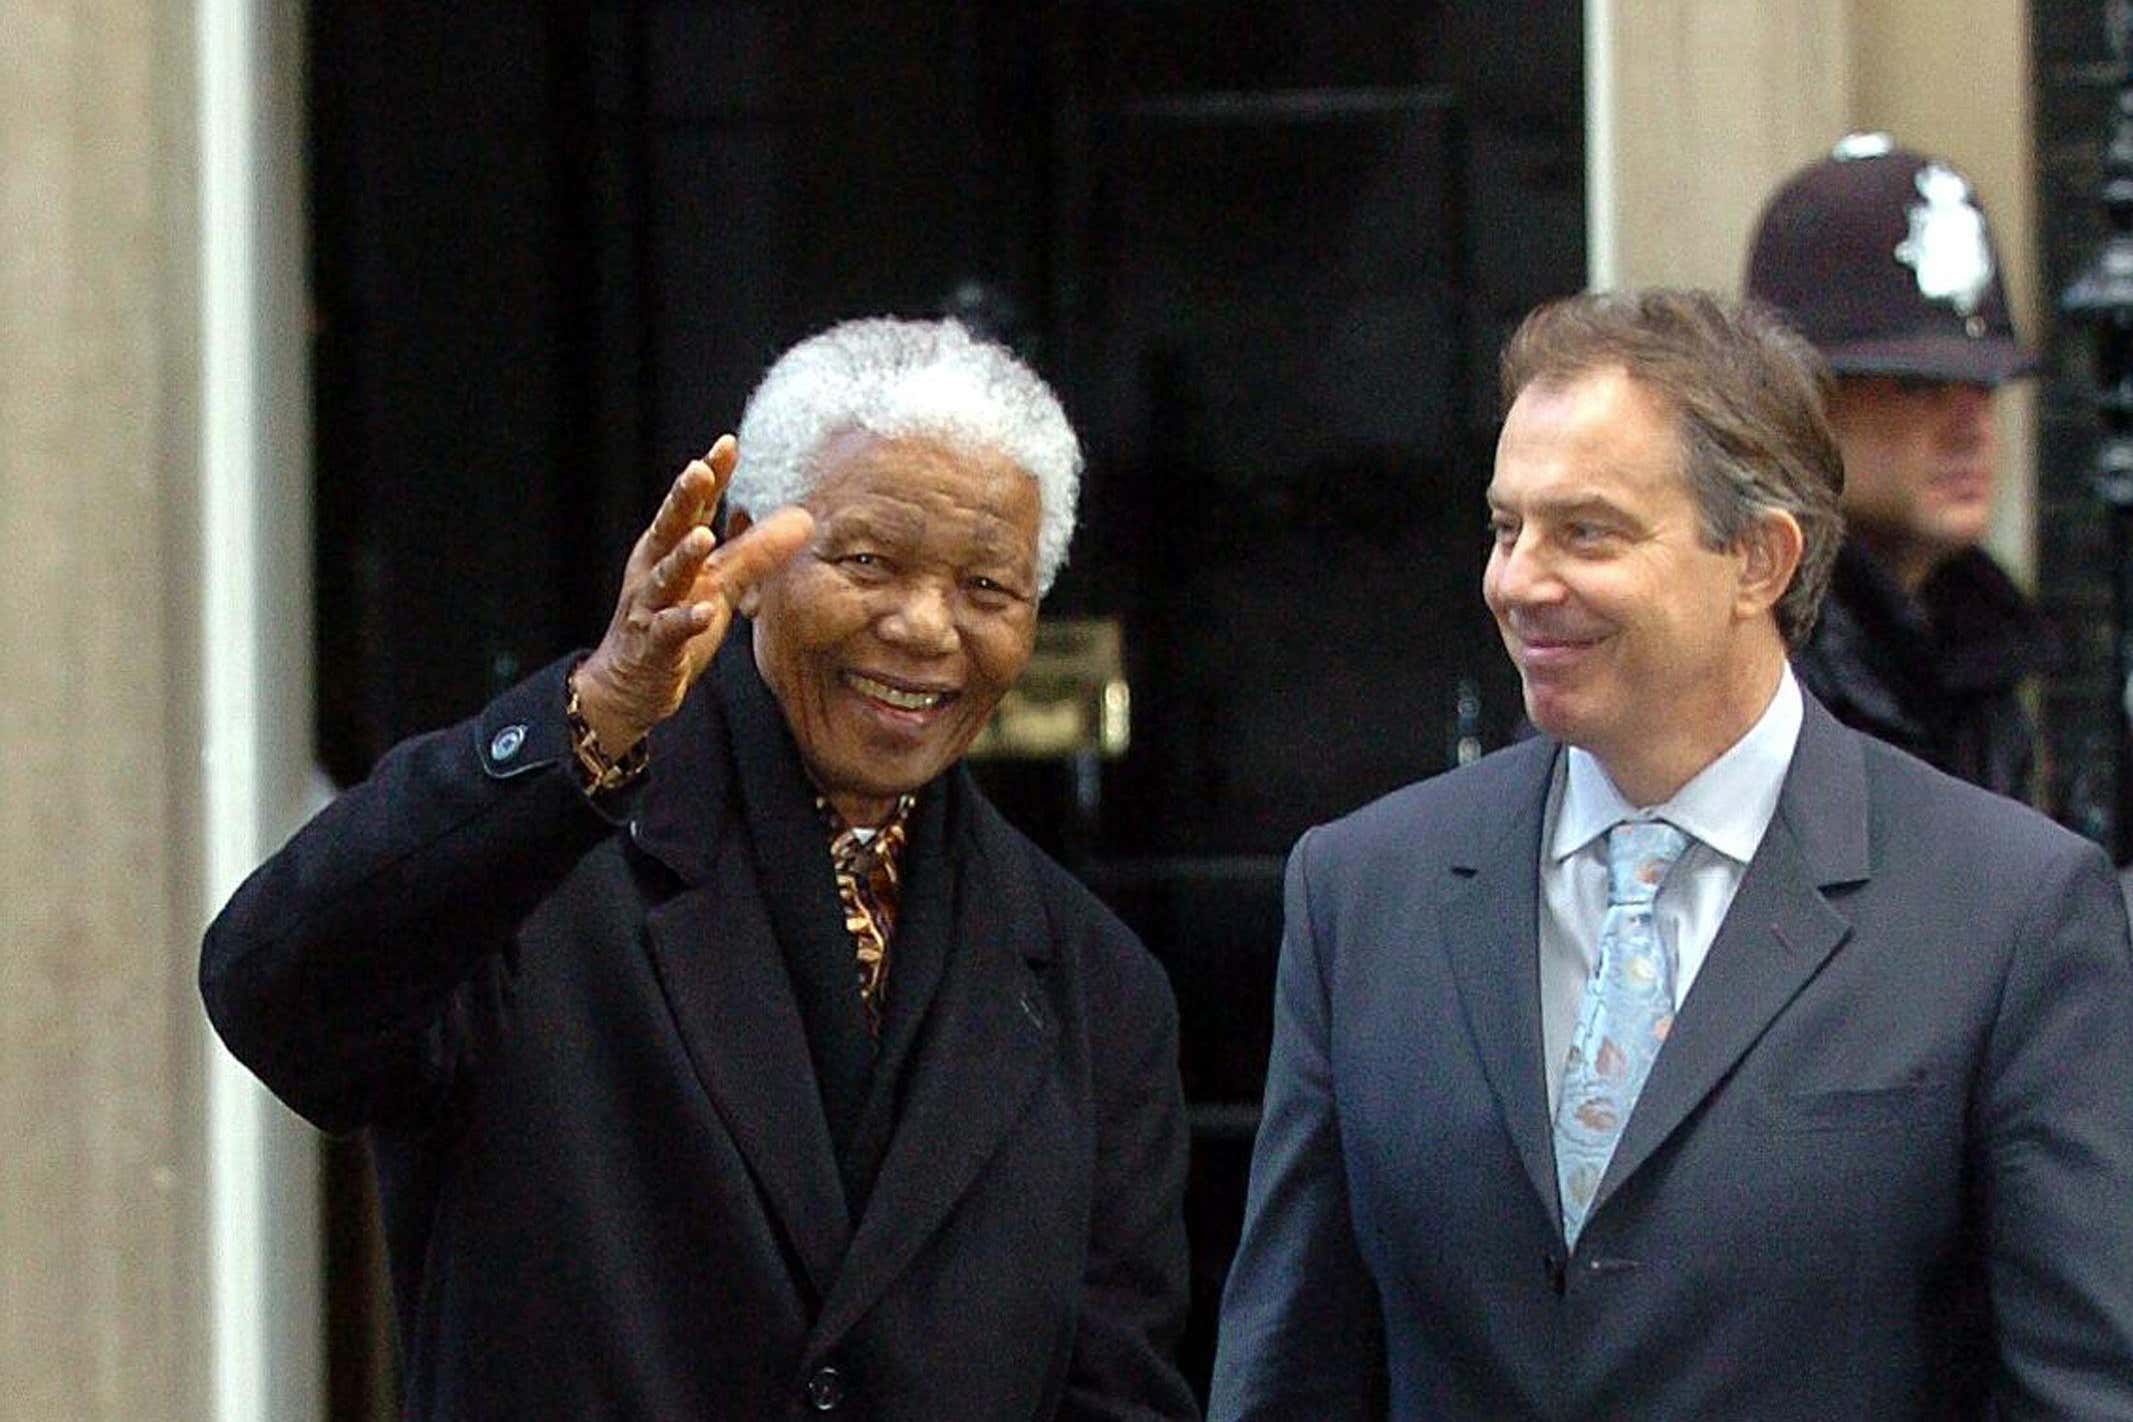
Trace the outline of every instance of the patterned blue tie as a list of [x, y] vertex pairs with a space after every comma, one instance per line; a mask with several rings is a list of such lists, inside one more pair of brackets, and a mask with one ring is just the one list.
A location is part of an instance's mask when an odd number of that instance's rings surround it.
[[1610, 898], [1600, 925], [1598, 963], [1586, 989], [1570, 1048], [1554, 1128], [1556, 1164], [1566, 1242], [1574, 1248], [1616, 1145], [1673, 1022], [1675, 961], [1655, 930], [1654, 901], [1662, 881], [1689, 844], [1689, 835], [1659, 820], [1617, 823], [1606, 836]]

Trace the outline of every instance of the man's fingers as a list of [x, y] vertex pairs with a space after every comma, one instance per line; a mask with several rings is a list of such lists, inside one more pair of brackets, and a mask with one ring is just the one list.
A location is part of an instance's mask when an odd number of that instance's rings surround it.
[[722, 609], [713, 603], [700, 601], [684, 603], [663, 609], [652, 618], [647, 629], [647, 638], [652, 650], [664, 656], [676, 655], [692, 639], [707, 631], [720, 616]]
[[738, 462], [738, 449], [736, 437], [730, 433], [721, 435], [704, 457], [704, 461], [713, 472], [722, 491]]
[[708, 526], [738, 461], [738, 445], [733, 435], [722, 435], [702, 458], [691, 460], [671, 485], [640, 543], [640, 557], [656, 560], [665, 556], [695, 527]]
[[674, 548], [655, 564], [647, 584], [639, 598], [640, 602], [655, 609], [663, 609], [677, 602], [696, 580], [717, 541], [707, 527], [696, 525], [685, 532]]
[[721, 491], [721, 479], [704, 459], [691, 461], [673, 483], [650, 525], [647, 552], [654, 558], [663, 557], [696, 527], [705, 526], [716, 506]]
[[795, 505], [777, 509], [720, 548], [710, 557], [706, 572], [714, 586], [730, 600], [774, 572], [806, 545], [815, 524], [809, 512]]

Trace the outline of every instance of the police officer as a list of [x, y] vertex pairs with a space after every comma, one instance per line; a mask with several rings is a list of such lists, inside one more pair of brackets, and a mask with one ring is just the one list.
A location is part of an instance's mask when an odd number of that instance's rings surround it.
[[1839, 718], [1979, 785], [2022, 799], [2033, 793], [2036, 737], [2018, 694], [2023, 676], [2040, 668], [2044, 628], [2027, 598], [1979, 545], [1989, 524], [1996, 473], [1994, 393], [2036, 364], [2013, 333], [1989, 228], [1968, 179], [1947, 163], [1895, 145], [1886, 134], [1854, 134], [1777, 189], [1761, 216], [1748, 264], [1747, 293], [1776, 308], [1821, 350], [1837, 376], [1830, 414], [1846, 463], [1843, 507], [1850, 529], [1816, 633], [1795, 659], [1800, 678]]

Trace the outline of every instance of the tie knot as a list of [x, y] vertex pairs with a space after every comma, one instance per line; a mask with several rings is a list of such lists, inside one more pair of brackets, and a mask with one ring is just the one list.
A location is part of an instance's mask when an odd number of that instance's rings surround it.
[[1667, 874], [1689, 844], [1689, 836], [1681, 830], [1660, 820], [1622, 821], [1608, 830], [1607, 847], [1610, 904], [1649, 903], [1654, 899]]

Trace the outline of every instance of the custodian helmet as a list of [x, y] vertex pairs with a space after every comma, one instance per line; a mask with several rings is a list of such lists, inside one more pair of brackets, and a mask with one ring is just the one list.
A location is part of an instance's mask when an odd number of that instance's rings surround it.
[[1991, 386], [2030, 371], [2036, 363], [2013, 332], [1990, 228], [1967, 179], [1946, 162], [1896, 146], [1886, 134], [1853, 134], [1838, 143], [1829, 157], [1797, 173], [1771, 196], [1758, 225], [1748, 263], [1746, 293], [1773, 307], [1815, 345], [1838, 374], [1911, 376]]

